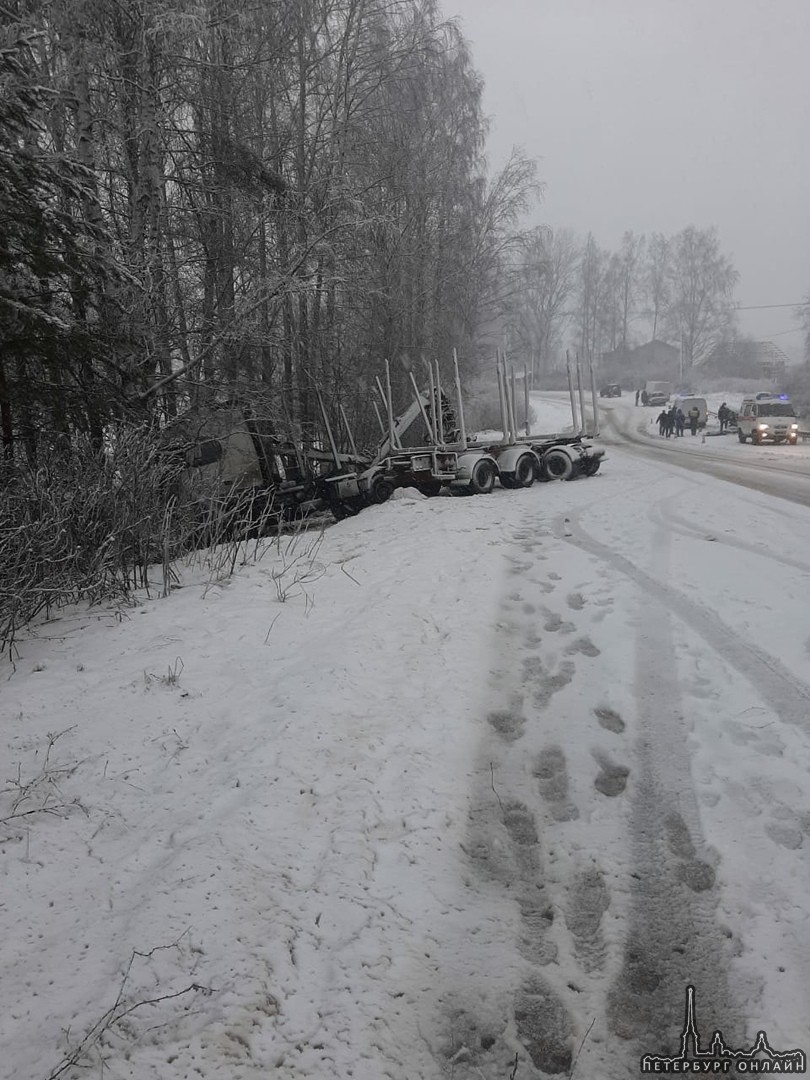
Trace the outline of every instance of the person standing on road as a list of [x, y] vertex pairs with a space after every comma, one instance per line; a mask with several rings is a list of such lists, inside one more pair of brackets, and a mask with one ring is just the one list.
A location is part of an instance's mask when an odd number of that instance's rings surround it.
[[725, 402], [723, 402], [718, 410], [718, 418], [720, 426], [720, 434], [724, 433], [728, 424], [729, 412], [728, 408]]
[[675, 414], [676, 437], [683, 437], [686, 417], [682, 410], [678, 408]]
[[648, 406], [648, 394], [645, 388], [641, 393], [641, 402], [643, 406]]
[[676, 422], [676, 410], [674, 405], [667, 411], [666, 433], [666, 437], [669, 437], [675, 434]]
[[697, 406], [692, 406], [689, 411], [688, 415], [690, 427], [690, 431], [692, 436], [696, 435], [700, 414]]
[[635, 392], [635, 406], [638, 406], [639, 404], [640, 391], [638, 388]]
[[666, 410], [662, 410], [657, 419], [659, 430], [659, 435], [664, 436], [666, 432], [667, 424], [667, 414]]

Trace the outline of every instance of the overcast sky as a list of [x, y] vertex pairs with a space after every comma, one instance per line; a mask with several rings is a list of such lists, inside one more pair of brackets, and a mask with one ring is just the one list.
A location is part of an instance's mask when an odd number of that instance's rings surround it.
[[[500, 168], [514, 145], [539, 162], [539, 176], [548, 185], [536, 221], [594, 234], [601, 247], [616, 249], [625, 230], [671, 234], [690, 224], [718, 227], [721, 244], [741, 276], [735, 299], [742, 305], [794, 304], [810, 292], [810, 0], [441, 0], [444, 15], [458, 18], [486, 84], [484, 108], [491, 121], [489, 156], [493, 169]], [[741, 330], [773, 341], [799, 360], [802, 339], [790, 307], [740, 313]]]

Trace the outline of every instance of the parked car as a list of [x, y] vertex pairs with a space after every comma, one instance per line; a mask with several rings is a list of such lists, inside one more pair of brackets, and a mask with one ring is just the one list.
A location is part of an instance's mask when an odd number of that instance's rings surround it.
[[655, 407], [668, 404], [672, 391], [672, 386], [669, 382], [661, 381], [648, 381], [645, 388], [647, 405]]
[[599, 391], [600, 397], [620, 397], [622, 393], [620, 384], [613, 383], [615, 384], [607, 384], [602, 386]]

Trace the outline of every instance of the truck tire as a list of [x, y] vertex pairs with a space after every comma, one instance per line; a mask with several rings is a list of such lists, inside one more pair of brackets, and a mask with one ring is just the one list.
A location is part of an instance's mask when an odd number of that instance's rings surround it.
[[527, 488], [532, 486], [535, 480], [536, 460], [532, 454], [524, 454], [516, 464], [514, 474], [514, 486], [520, 488]]
[[569, 480], [573, 477], [574, 471], [573, 462], [567, 453], [560, 449], [551, 449], [543, 456], [542, 465], [545, 475], [552, 480]]
[[372, 482], [370, 493], [372, 502], [376, 504], [382, 504], [389, 500], [394, 490], [394, 485], [383, 476], [379, 476]]
[[492, 461], [486, 457], [475, 463], [472, 471], [469, 486], [470, 490], [475, 494], [489, 494], [493, 489], [496, 477], [496, 467]]
[[601, 458], [591, 459], [587, 460], [582, 468], [583, 475], [588, 477], [596, 475], [601, 465]]

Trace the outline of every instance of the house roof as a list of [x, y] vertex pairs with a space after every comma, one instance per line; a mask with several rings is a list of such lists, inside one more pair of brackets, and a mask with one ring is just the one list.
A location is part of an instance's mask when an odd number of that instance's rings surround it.
[[782, 364], [789, 366], [790, 360], [786, 353], [777, 345], [771, 341], [725, 342], [718, 342], [708, 348], [693, 360], [694, 366], [704, 366], [730, 359], [743, 350], [749, 362], [761, 364]]

